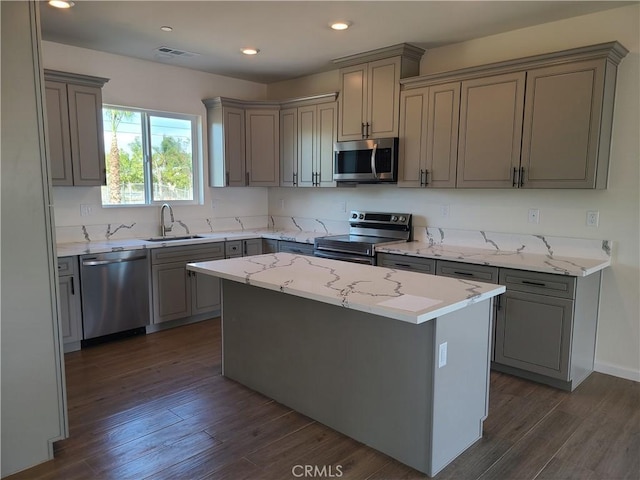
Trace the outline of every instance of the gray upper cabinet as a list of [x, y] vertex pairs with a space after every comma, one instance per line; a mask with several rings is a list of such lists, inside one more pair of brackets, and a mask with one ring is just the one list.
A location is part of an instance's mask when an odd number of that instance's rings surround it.
[[511, 187], [516, 186], [520, 163], [520, 154], [525, 86], [525, 72], [519, 72], [463, 81], [461, 91], [460, 123], [458, 149], [457, 187], [486, 188]]
[[232, 186], [278, 186], [280, 181], [279, 112], [279, 104], [272, 102], [252, 102], [218, 97], [202, 100], [207, 108], [207, 126], [209, 153], [209, 185], [213, 187]]
[[522, 188], [606, 188], [608, 168], [609, 144], [616, 67], [605, 60], [601, 59], [542, 68], [528, 71], [525, 104], [522, 155]]
[[345, 141], [366, 138], [397, 137], [399, 130], [399, 115], [400, 79], [419, 74], [419, 62], [424, 50], [407, 44], [401, 44], [391, 47], [335, 60], [333, 61], [340, 66], [340, 95], [338, 140]]
[[[443, 173], [447, 154], [454, 164], [454, 153], [447, 141], [456, 135], [454, 124], [444, 128], [450, 116], [451, 100], [444, 91], [434, 98], [430, 90], [444, 84], [461, 83], [459, 124], [457, 134], [457, 171], [455, 182], [456, 188], [606, 188], [607, 181], [617, 66], [628, 51], [616, 41], [590, 46], [402, 80], [399, 174], [399, 186], [430, 186], [425, 171], [433, 169], [433, 186], [437, 186], [436, 171]], [[450, 186], [450, 178], [440, 178], [441, 186]], [[444, 162], [439, 167], [434, 161]]]
[[104, 138], [102, 114], [102, 88], [107, 79], [50, 70], [44, 70], [48, 134], [47, 136], [51, 166], [52, 184], [68, 186], [74, 185], [83, 186], [105, 185], [106, 179]]
[[455, 187], [456, 179], [460, 94], [460, 81], [446, 84], [401, 91], [398, 183], [398, 187]]
[[335, 99], [338, 94], [333, 93], [284, 102], [282, 106], [291, 107], [280, 110], [280, 168], [281, 172], [280, 185], [285, 186], [314, 187], [336, 186], [333, 180], [333, 149], [337, 136], [337, 113], [338, 107]]
[[280, 152], [279, 147], [279, 108], [273, 108], [256, 109], [248, 107], [245, 111], [246, 129], [246, 153], [247, 185], [252, 186], [279, 186], [279, 179]]

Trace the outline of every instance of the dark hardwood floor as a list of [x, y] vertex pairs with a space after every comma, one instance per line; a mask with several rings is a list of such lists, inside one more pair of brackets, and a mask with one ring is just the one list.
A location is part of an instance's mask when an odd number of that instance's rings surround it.
[[[12, 480], [79, 479], [274, 479], [303, 478], [382, 479], [422, 479], [428, 477], [228, 379], [221, 376], [220, 319], [212, 320], [94, 347], [65, 355], [70, 437], [55, 444], [55, 459], [7, 478]], [[595, 372], [572, 394], [492, 371], [490, 397], [490, 413], [484, 425], [484, 436], [435, 478], [439, 480], [512, 479], [561, 480], [640, 479], [640, 384]], [[304, 465], [324, 467], [324, 475], [304, 476]]]

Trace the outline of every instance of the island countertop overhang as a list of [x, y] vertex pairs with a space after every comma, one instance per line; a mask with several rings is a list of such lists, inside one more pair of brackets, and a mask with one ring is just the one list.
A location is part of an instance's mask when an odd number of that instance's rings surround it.
[[505, 292], [504, 286], [463, 279], [448, 278], [375, 266], [363, 265], [322, 258], [283, 253], [261, 255], [187, 264], [188, 270], [250, 285], [373, 314], [414, 324], [420, 324], [477, 302], [487, 300]]

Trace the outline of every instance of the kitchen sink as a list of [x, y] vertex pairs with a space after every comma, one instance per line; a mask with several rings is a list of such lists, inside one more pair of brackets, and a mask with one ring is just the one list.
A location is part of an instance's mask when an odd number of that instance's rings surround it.
[[172, 241], [185, 240], [203, 238], [205, 238], [199, 235], [185, 235], [181, 236], [163, 236], [148, 238], [144, 240], [152, 242], [168, 242]]

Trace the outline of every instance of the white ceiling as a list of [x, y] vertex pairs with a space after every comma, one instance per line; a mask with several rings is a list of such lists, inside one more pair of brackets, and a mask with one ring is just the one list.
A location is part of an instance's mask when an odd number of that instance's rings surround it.
[[[561, 19], [627, 5], [634, 2], [588, 1], [243, 1], [95, 1], [75, 0], [75, 6], [68, 10], [57, 10], [43, 2], [41, 9], [42, 35], [46, 40], [265, 83], [294, 78], [334, 68], [330, 60], [401, 43], [409, 43], [427, 49]], [[188, 58], [165, 58], [154, 51], [161, 46], [199, 54]], [[349, 31], [337, 32], [329, 29], [329, 23], [336, 20], [350, 20], [353, 24]], [[261, 49], [259, 55], [251, 57], [240, 54], [240, 47], [251, 46]], [[174, 28], [169, 34], [159, 30], [165, 24]]]

